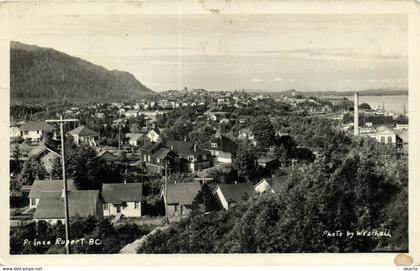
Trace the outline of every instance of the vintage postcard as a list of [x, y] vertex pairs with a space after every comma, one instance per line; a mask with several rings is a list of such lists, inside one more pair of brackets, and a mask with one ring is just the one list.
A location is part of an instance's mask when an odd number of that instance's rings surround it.
[[2, 122], [2, 205], [1, 260], [3, 264], [128, 264], [132, 265], [179, 264], [261, 264], [361, 264], [408, 265], [420, 263], [419, 250], [419, 158], [418, 67], [419, 3], [414, 1], [376, 1], [347, 3], [328, 1], [290, 2], [227, 1], [179, 2], [172, 1], [70, 2], [1, 2], [0, 11]]

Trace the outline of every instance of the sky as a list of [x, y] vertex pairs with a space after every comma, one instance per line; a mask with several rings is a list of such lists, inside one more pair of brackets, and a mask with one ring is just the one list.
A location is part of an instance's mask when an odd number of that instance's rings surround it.
[[156, 15], [52, 15], [46, 16], [23, 16], [15, 18], [10, 30], [12, 40], [55, 49], [105, 67], [130, 72], [141, 82], [155, 91], [189, 88], [202, 88], [210, 90], [224, 90], [247, 89], [270, 91], [281, 91], [292, 89], [303, 91], [341, 91], [396, 87], [408, 88], [408, 31], [406, 15], [374, 14], [363, 15], [339, 14], [335, 15], [323, 14], [263, 14], [245, 15], [223, 14], [178, 15], [174, 14]]

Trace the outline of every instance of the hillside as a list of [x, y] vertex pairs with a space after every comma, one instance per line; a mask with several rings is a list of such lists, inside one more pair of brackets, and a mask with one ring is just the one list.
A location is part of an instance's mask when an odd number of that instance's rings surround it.
[[13, 41], [10, 44], [10, 78], [11, 100], [15, 101], [32, 99], [30, 100], [64, 100], [75, 101], [98, 100], [116, 100], [144, 97], [155, 93], [142, 84], [131, 73], [114, 70], [110, 71], [102, 67], [83, 60], [49, 48], [44, 48]]

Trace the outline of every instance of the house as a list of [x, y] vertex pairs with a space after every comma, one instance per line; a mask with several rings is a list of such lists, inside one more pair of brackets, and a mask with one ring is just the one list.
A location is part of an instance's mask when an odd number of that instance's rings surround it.
[[141, 146], [140, 147], [140, 151], [142, 159], [145, 163], [150, 163], [152, 158], [152, 155], [156, 152], [161, 148], [161, 143], [159, 142], [151, 142], [147, 141]]
[[165, 197], [165, 188], [163, 185], [161, 192], [161, 197], [164, 201], [166, 214], [170, 217], [181, 216], [189, 215], [192, 210], [194, 200], [197, 196], [201, 190], [201, 184], [197, 183], [171, 183], [167, 185], [167, 192]]
[[128, 144], [132, 146], [136, 146], [140, 145], [141, 142], [144, 135], [145, 134], [139, 133], [128, 133], [124, 136], [128, 139]]
[[263, 193], [278, 193], [282, 191], [285, 191], [285, 188], [288, 182], [288, 176], [286, 175], [281, 175], [283, 176], [278, 176], [270, 178], [265, 178], [261, 179], [261, 181], [254, 185], [254, 190], [255, 188], [256, 193], [260, 194]]
[[180, 159], [178, 154], [172, 150], [162, 146], [162, 147], [151, 156], [151, 161], [148, 163], [146, 163], [146, 166], [151, 173], [156, 173], [165, 175], [165, 164], [166, 166], [166, 170], [168, 173], [175, 172], [179, 172], [180, 170]]
[[[103, 219], [103, 202], [99, 190], [82, 190], [78, 191], [71, 191], [67, 192], [69, 216], [70, 218], [75, 217], [83, 217], [94, 216], [100, 220]], [[42, 193], [33, 217], [36, 222], [42, 220], [44, 220], [50, 223], [55, 223], [59, 220], [63, 222], [65, 217], [64, 212], [64, 196], [62, 191], [47, 191]]]
[[74, 140], [74, 143], [77, 145], [84, 143], [88, 144], [91, 146], [96, 146], [95, 138], [98, 138], [98, 133], [90, 129], [83, 125], [80, 126], [66, 133], [72, 136]]
[[226, 210], [230, 208], [240, 202], [254, 196], [255, 192], [254, 188], [252, 184], [248, 182], [246, 183], [224, 184], [218, 184], [213, 193], [213, 194], [224, 209]]
[[148, 132], [146, 133], [145, 137], [146, 137], [152, 142], [160, 142], [161, 140], [160, 133], [158, 129], [154, 128], [152, 129]]
[[29, 121], [21, 127], [19, 128], [20, 132], [20, 136], [24, 139], [28, 139], [32, 141], [40, 141], [44, 139], [45, 139], [47, 133], [51, 133], [55, 139], [56, 135], [56, 128], [53, 126], [45, 122], [41, 121]]
[[238, 148], [237, 144], [231, 139], [223, 135], [220, 135], [220, 133], [217, 133], [217, 134], [211, 137], [208, 144], [205, 145], [204, 149], [210, 152], [210, 153], [214, 158], [215, 156], [216, 161], [220, 163], [232, 163], [232, 160], [236, 153]]
[[125, 117], [130, 118], [136, 117], [139, 116], [139, 110], [127, 110], [125, 113]]
[[[35, 180], [32, 185], [30, 189], [30, 191], [28, 197], [30, 200], [30, 208], [36, 208], [43, 192], [61, 192], [63, 189], [63, 181], [61, 180]], [[68, 178], [67, 183], [67, 187], [68, 191], [72, 191], [77, 190], [77, 188], [73, 180]]]
[[55, 160], [60, 158], [61, 156], [58, 151], [53, 149], [51, 146], [47, 146], [43, 141], [42, 143], [33, 149], [28, 153], [28, 158], [40, 161], [42, 163], [48, 174], [51, 174], [53, 166]]
[[103, 184], [102, 187], [101, 195], [103, 199], [103, 212], [104, 216], [116, 215], [120, 214], [129, 217], [141, 217], [142, 189], [142, 183], [109, 183], [107, 184]]
[[97, 153], [97, 157], [99, 161], [110, 162], [114, 162], [120, 160], [116, 155], [107, 150], [103, 150]]
[[373, 138], [375, 138], [378, 142], [386, 144], [390, 144], [395, 145], [399, 144], [401, 140], [397, 135], [397, 133], [391, 129], [385, 126], [379, 126], [374, 133], [372, 133], [366, 134]]
[[201, 170], [207, 168], [211, 166], [210, 155], [207, 151], [203, 150], [197, 148], [197, 144], [191, 142], [174, 140], [168, 140], [165, 145], [168, 148], [172, 150], [178, 154], [180, 159], [181, 167], [181, 172], [193, 172]]

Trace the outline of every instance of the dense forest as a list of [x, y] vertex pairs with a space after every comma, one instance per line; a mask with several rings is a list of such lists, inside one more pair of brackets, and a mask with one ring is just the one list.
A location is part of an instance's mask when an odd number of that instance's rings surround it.
[[14, 101], [34, 99], [51, 100], [67, 100], [74, 101], [123, 99], [127, 98], [140, 97], [153, 94], [153, 91], [144, 86], [131, 73], [114, 70], [110, 71], [102, 67], [83, 60], [79, 58], [73, 57], [52, 49], [34, 46], [12, 41], [10, 45], [10, 74], [11, 100]]

